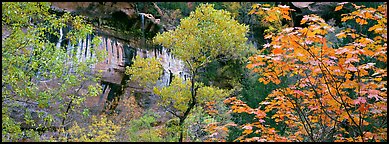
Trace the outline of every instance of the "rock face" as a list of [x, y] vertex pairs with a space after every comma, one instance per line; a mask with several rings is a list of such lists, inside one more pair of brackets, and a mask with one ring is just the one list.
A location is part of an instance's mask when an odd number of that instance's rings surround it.
[[[128, 2], [53, 2], [52, 5], [53, 10], [61, 12], [69, 12], [85, 16], [92, 21], [97, 21], [96, 28], [96, 35], [103, 37], [101, 45], [98, 48], [98, 50], [105, 50], [108, 54], [108, 58], [103, 62], [90, 67], [96, 71], [102, 70], [103, 74], [101, 82], [108, 85], [105, 93], [99, 98], [99, 102], [106, 100], [113, 84], [119, 85], [123, 82], [125, 66], [131, 65], [131, 61], [137, 54], [144, 58], [153, 56], [156, 57], [161, 57], [161, 62], [164, 67], [164, 75], [158, 83], [159, 86], [168, 85], [171, 80], [172, 75], [175, 74], [185, 77], [183, 70], [183, 64], [172, 57], [164, 48], [157, 52], [156, 49], [145, 50], [145, 37], [155, 34], [155, 33], [161, 29], [156, 25], [160, 24], [149, 14], [139, 13], [135, 9], [134, 3]], [[80, 40], [78, 44], [74, 46], [68, 44], [68, 51], [77, 51], [77, 57], [82, 61], [94, 56], [94, 54], [89, 52], [90, 46], [90, 42], [93, 36], [88, 36], [88, 39]], [[121, 27], [116, 25], [115, 23], [123, 24], [127, 26]]]
[[311, 11], [315, 13], [321, 13], [330, 12], [334, 11], [335, 6], [336, 8], [337, 2], [316, 2], [314, 3], [309, 5], [308, 8]]
[[[104, 88], [104, 93], [98, 97], [88, 97], [86, 107], [90, 109], [95, 114], [101, 112], [104, 108], [106, 104], [104, 104], [114, 98], [111, 97], [121, 97], [121, 99], [131, 96], [136, 96], [136, 101], [138, 105], [145, 109], [150, 109], [154, 112], [162, 116], [161, 122], [170, 119], [163, 108], [156, 105], [159, 100], [159, 97], [152, 94], [150, 90], [139, 87], [134, 83], [127, 83], [124, 72], [126, 66], [130, 66], [134, 58], [138, 55], [142, 58], [148, 58], [155, 57], [160, 60], [163, 68], [163, 74], [157, 83], [158, 87], [168, 86], [171, 82], [173, 75], [178, 76], [184, 79], [188, 79], [189, 75], [183, 62], [172, 55], [169, 50], [163, 47], [157, 47], [145, 49], [143, 45], [137, 45], [109, 36], [103, 34], [105, 33], [96, 33], [96, 35], [91, 35], [84, 39], [79, 41], [79, 43], [74, 46], [69, 43], [66, 45], [62, 45], [69, 51], [77, 51], [76, 55], [80, 61], [84, 61], [94, 56], [96, 54], [87, 50], [91, 48], [90, 42], [92, 38], [97, 36], [101, 37], [101, 42], [97, 49], [101, 51], [105, 51], [108, 53], [108, 57], [103, 62], [90, 66], [94, 71], [102, 70], [103, 74], [101, 82]], [[123, 86], [124, 92], [117, 92], [118, 94], [114, 94], [118, 86]], [[122, 112], [127, 112], [122, 106], [118, 106], [116, 110]]]
[[291, 2], [293, 5], [299, 8], [305, 8], [309, 7], [310, 3], [311, 4], [315, 2]]
[[322, 12], [326, 11], [329, 8], [331, 8], [337, 5], [337, 2], [291, 2], [293, 5], [301, 9], [306, 8], [313, 12], [320, 12], [318, 11]]
[[[60, 118], [54, 115], [58, 112], [53, 109], [44, 109], [38, 108], [38, 104], [34, 102], [18, 101], [14, 101], [12, 106], [9, 107], [10, 115], [10, 117], [14, 119], [15, 121], [16, 122], [21, 124], [21, 128], [24, 129], [33, 129], [38, 128], [39, 125], [46, 126], [48, 127], [46, 128], [58, 128], [60, 124], [61, 120]], [[23, 119], [25, 118], [26, 111], [30, 113], [31, 119], [35, 121], [35, 125], [31, 125], [26, 123], [27, 122]], [[51, 114], [53, 116], [53, 120], [50, 126], [49, 124], [48, 126], [47, 121], [44, 121], [43, 118], [47, 117], [48, 114]]]
[[338, 2], [291, 2], [292, 4], [298, 8], [300, 8], [302, 13], [299, 15], [315, 14], [320, 15], [318, 16], [324, 17], [328, 15], [329, 15], [334, 12], [335, 7], [336, 7]]
[[304, 15], [308, 15], [313, 14], [317, 15], [324, 19], [326, 21], [332, 23], [339, 23], [340, 21], [340, 17], [338, 17], [339, 13], [334, 11], [336, 6], [337, 6], [338, 2], [291, 2], [291, 7], [296, 10], [296, 11], [292, 13], [293, 18], [295, 27], [296, 26], [301, 26], [300, 23]]
[[[132, 40], [136, 37], [138, 39], [142, 38], [141, 27], [142, 27], [141, 18], [142, 13], [137, 11], [135, 3], [129, 2], [52, 2], [51, 9], [56, 12], [61, 13], [66, 12], [70, 12], [74, 14], [86, 16], [88, 19], [99, 31], [116, 38], [127, 41], [135, 42], [140, 40]], [[156, 21], [150, 17], [145, 17], [147, 20], [143, 24], [144, 28], [144, 35], [148, 38], [152, 37], [161, 29], [161, 25]]]
[[[101, 37], [101, 42], [97, 49], [97, 50], [102, 51], [106, 51], [108, 55], [106, 59], [102, 62], [95, 65], [91, 65], [90, 68], [96, 71], [102, 70], [103, 74], [102, 81], [111, 83], [120, 84], [124, 74], [125, 66], [130, 66], [132, 63], [132, 59], [138, 55], [143, 58], [148, 58], [155, 57], [160, 60], [164, 70], [163, 75], [158, 83], [159, 86], [167, 86], [171, 82], [170, 77], [174, 75], [178, 75], [184, 79], [188, 78], [188, 73], [185, 68], [184, 62], [176, 58], [169, 52], [169, 50], [163, 47], [159, 48], [152, 48], [149, 50], [140, 48], [126, 43], [115, 38], [110, 37], [103, 35], [96, 35]], [[94, 36], [95, 35], [88, 35], [86, 39], [79, 40], [78, 39], [79, 43], [75, 45], [68, 44], [63, 46], [68, 48], [67, 49], [68, 54], [73, 57], [72, 53], [69, 51], [76, 51], [76, 56], [81, 62], [85, 61], [90, 58], [95, 57], [95, 53], [89, 50], [92, 48], [91, 42]]]
[[[107, 85], [106, 91], [103, 95], [99, 97], [99, 103], [95, 105], [101, 105], [101, 101], [104, 101], [108, 99], [112, 84], [120, 85], [123, 81], [125, 67], [131, 65], [133, 59], [137, 54], [144, 58], [153, 57], [159, 58], [164, 70], [163, 75], [157, 83], [158, 86], [165, 86], [169, 85], [172, 79], [173, 75], [177, 75], [185, 79], [189, 76], [185, 71], [183, 62], [175, 58], [164, 48], [146, 48], [145, 39], [154, 34], [162, 29], [158, 26], [159, 21], [149, 14], [139, 13], [136, 11], [135, 4], [130, 2], [52, 2], [52, 10], [63, 12], [69, 12], [86, 16], [90, 21], [99, 21], [95, 25], [97, 30], [96, 35], [101, 36], [102, 43], [99, 45], [98, 50], [105, 50], [108, 54], [108, 58], [103, 62], [90, 67], [96, 71], [102, 70], [103, 74], [101, 82]], [[94, 54], [89, 52], [90, 46], [90, 42], [93, 36], [88, 36], [88, 39], [80, 40], [78, 44], [74, 46], [68, 44], [68, 51], [73, 50], [77, 51], [77, 57], [82, 61], [94, 56]], [[139, 88], [130, 83], [128, 86], [141, 93], [148, 93], [148, 92]], [[125, 28], [121, 27], [116, 27], [115, 23], [124, 23], [126, 24]], [[131, 34], [123, 34], [123, 31], [127, 31]], [[145, 101], [149, 104], [145, 98], [140, 101]], [[133, 33], [137, 31], [141, 31], [138, 33]], [[131, 29], [125, 29], [129, 27]]]
[[105, 61], [97, 64], [95, 68], [96, 71], [100, 71], [98, 70], [104, 71], [102, 78], [102, 82], [103, 81], [111, 83], [120, 84], [124, 76], [123, 76], [125, 68], [124, 69], [125, 63], [123, 62], [127, 59], [131, 59], [132, 57], [125, 55], [124, 51], [123, 44], [114, 41], [110, 41], [112, 40], [108, 38], [102, 38], [102, 42], [98, 49], [99, 51], [103, 50], [107, 52], [108, 56]]
[[136, 54], [140, 56], [140, 57], [147, 58], [155, 57], [160, 60], [161, 65], [162, 63], [163, 70], [164, 68], [163, 74], [159, 81], [157, 83], [158, 86], [168, 86], [171, 82], [171, 76], [178, 76], [184, 79], [186, 79], [189, 77], [189, 73], [186, 69], [183, 61], [176, 58], [170, 53], [168, 49], [167, 49], [163, 47], [159, 50], [155, 49], [151, 50], [152, 51], [148, 50], [137, 49], [138, 53]]
[[78, 14], [84, 15], [90, 17], [103, 17], [109, 14], [111, 14], [117, 11], [121, 11], [125, 13], [127, 16], [136, 18], [135, 6], [134, 3], [128, 2], [52, 2], [52, 9], [69, 12], [80, 13]]

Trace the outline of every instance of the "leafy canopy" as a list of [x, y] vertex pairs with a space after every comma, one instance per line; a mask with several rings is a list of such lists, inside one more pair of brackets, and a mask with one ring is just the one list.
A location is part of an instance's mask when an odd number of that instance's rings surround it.
[[246, 35], [249, 29], [248, 27], [243, 24], [239, 24], [231, 15], [230, 13], [224, 10], [215, 10], [213, 4], [200, 4], [195, 11], [191, 12], [190, 16], [180, 20], [180, 24], [175, 30], [157, 34], [152, 41], [156, 44], [159, 44], [171, 50], [172, 54], [179, 59], [183, 60], [191, 73], [190, 77], [190, 81], [183, 81], [179, 78], [174, 78], [171, 85], [160, 89], [154, 87], [154, 93], [161, 96], [162, 100], [160, 104], [166, 107], [170, 107], [174, 110], [169, 112], [180, 118], [181, 131], [179, 140], [183, 141], [183, 129], [182, 125], [187, 117], [191, 114], [191, 110], [200, 105], [204, 106], [211, 101], [219, 101], [229, 95], [230, 91], [224, 90], [211, 86], [204, 86], [204, 84], [196, 82], [197, 80], [199, 69], [203, 68], [212, 61], [223, 58], [224, 59], [238, 59], [248, 47]]
[[[183, 81], [182, 78], [178, 77], [174, 77], [170, 86], [159, 89], [155, 87], [154, 89], [154, 93], [160, 96], [161, 96], [161, 100], [159, 104], [160, 104], [164, 106], [169, 106], [171, 103], [175, 109], [182, 113], [189, 107], [188, 104], [190, 102], [191, 98], [191, 91], [190, 93], [191, 82], [189, 81]], [[219, 101], [228, 96], [230, 92], [216, 87], [210, 86], [201, 86], [197, 91], [197, 98], [198, 104], [203, 105], [210, 101]]]
[[132, 67], [126, 67], [126, 71], [124, 72], [128, 75], [132, 75], [131, 76], [130, 80], [136, 82], [141, 86], [150, 87], [154, 86], [158, 79], [162, 74], [162, 66], [159, 61], [155, 58], [141, 58], [138, 54], [135, 58], [133, 65], [130, 66]]
[[200, 4], [198, 8], [190, 14], [190, 16], [182, 19], [179, 26], [175, 30], [162, 33], [163, 34], [158, 33], [153, 39], [154, 43], [163, 45], [163, 46], [172, 50], [173, 55], [185, 62], [190, 69], [192, 71], [217, 58], [221, 55], [237, 58], [241, 52], [243, 52], [247, 47], [246, 43], [247, 39], [245, 36], [248, 31], [248, 27], [243, 24], [239, 24], [231, 15], [228, 11], [222, 10], [215, 10], [213, 4]]

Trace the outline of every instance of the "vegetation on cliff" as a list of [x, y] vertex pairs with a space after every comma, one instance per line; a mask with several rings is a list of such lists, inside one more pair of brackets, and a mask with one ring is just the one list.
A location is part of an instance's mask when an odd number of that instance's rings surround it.
[[[170, 142], [197, 141], [276, 142], [280, 141], [297, 142], [387, 142], [387, 3], [379, 2], [370, 3], [330, 2], [188, 2], [166, 3], [161, 2], [111, 3], [83, 3], [84, 7], [74, 8], [72, 12], [58, 11], [48, 2], [2, 2], [2, 141], [80, 141], [84, 142], [131, 141], [143, 142], [147, 141]], [[108, 44], [102, 44], [99, 35], [103, 32], [123, 41], [140, 50], [123, 47], [128, 59], [121, 85], [107, 88], [108, 83], [100, 81], [102, 71], [94, 71], [94, 65], [106, 62], [107, 53], [97, 48]], [[170, 62], [164, 62], [156, 56], [162, 49], [184, 65], [183, 72], [166, 74], [165, 65], [170, 66]], [[92, 45], [90, 52], [96, 56], [83, 60], [74, 55], [81, 53], [72, 47], [81, 48], [84, 43]], [[95, 100], [103, 101], [104, 93], [109, 93], [113, 107], [100, 106]], [[95, 33], [93, 40], [80, 44], [81, 40], [91, 36]], [[150, 58], [145, 50], [154, 50], [154, 56]], [[170, 80], [166, 85], [157, 85], [166, 78]]]

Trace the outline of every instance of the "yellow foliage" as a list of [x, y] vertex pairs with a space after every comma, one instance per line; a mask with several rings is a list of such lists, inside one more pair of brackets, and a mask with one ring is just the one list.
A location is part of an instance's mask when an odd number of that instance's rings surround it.
[[188, 104], [191, 99], [191, 94], [190, 90], [191, 82], [189, 81], [183, 81], [180, 77], [176, 76], [172, 81], [171, 85], [167, 87], [163, 87], [159, 89], [155, 87], [153, 92], [161, 97], [161, 102], [160, 100], [159, 104], [164, 106], [168, 106], [173, 103], [173, 107], [178, 110], [178, 111], [183, 113], [188, 108]]
[[156, 83], [158, 79], [162, 74], [162, 66], [159, 61], [155, 58], [142, 58], [138, 55], [137, 55], [131, 67], [126, 67], [126, 71], [124, 72], [128, 75], [131, 75], [130, 80], [136, 82], [141, 86], [150, 88], [154, 86]]
[[116, 141], [116, 134], [121, 128], [121, 126], [117, 125], [116, 125], [104, 115], [101, 115], [100, 118], [95, 117], [97, 116], [92, 116], [92, 124], [87, 126], [88, 127], [81, 127], [75, 122], [73, 126], [66, 131], [70, 136], [70, 139], [67, 141], [78, 142], [109, 142]]
[[215, 59], [222, 54], [228, 57], [237, 58], [248, 47], [246, 43], [247, 39], [246, 35], [249, 29], [248, 26], [239, 23], [231, 17], [231, 13], [224, 10], [215, 10], [213, 4], [201, 4], [195, 11], [191, 12], [189, 17], [184, 18], [180, 20], [180, 25], [175, 30], [157, 34], [152, 41], [156, 44], [160, 44], [165, 47], [171, 49], [173, 54], [185, 62], [190, 71], [194, 71], [196, 68], [201, 67]]

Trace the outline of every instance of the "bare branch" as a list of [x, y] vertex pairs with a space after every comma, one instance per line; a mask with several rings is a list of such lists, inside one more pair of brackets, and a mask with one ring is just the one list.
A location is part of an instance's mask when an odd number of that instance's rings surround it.
[[158, 13], [162, 16], [164, 16], [164, 14], [160, 8], [159, 8], [155, 2], [152, 2], [155, 8], [157, 9]]

